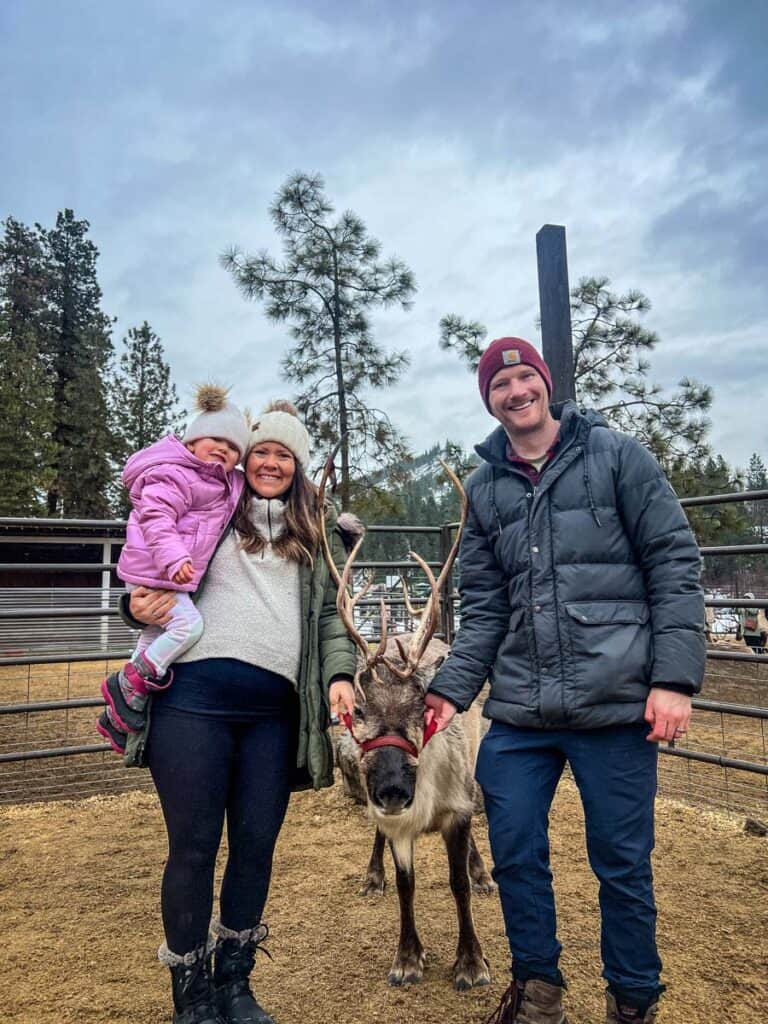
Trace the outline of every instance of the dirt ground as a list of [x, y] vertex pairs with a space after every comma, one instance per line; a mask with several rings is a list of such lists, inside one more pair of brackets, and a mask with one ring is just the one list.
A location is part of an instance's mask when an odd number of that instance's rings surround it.
[[[162, 937], [158, 905], [159, 882], [165, 855], [164, 833], [156, 798], [147, 792], [0, 808], [0, 896], [5, 944], [0, 1012], [3, 1024], [155, 1024], [170, 1020], [168, 974], [154, 959]], [[385, 983], [397, 936], [397, 899], [393, 883], [383, 897], [361, 898], [356, 893], [369, 851], [371, 832], [362, 809], [345, 799], [338, 785], [331, 790], [294, 796], [278, 849], [267, 915], [273, 961], [260, 957], [255, 978], [256, 993], [280, 1024], [362, 1024], [375, 1021], [409, 1024], [485, 1021], [507, 983], [508, 958], [497, 897], [475, 898], [475, 917], [493, 975], [492, 986], [461, 995], [449, 983], [455, 945], [455, 915], [446, 877], [446, 861], [439, 837], [424, 837], [417, 848], [417, 918], [428, 958], [423, 984], [398, 991]], [[736, 820], [660, 799], [655, 867], [660, 915], [659, 934], [668, 991], [660, 1021], [681, 1024], [765, 1024], [768, 999], [768, 839], [745, 835]], [[599, 1024], [604, 1020], [599, 955], [596, 887], [586, 864], [580, 808], [572, 785], [564, 779], [553, 810], [553, 859], [571, 1024]], [[484, 821], [480, 819], [476, 830], [480, 847], [487, 856]]]

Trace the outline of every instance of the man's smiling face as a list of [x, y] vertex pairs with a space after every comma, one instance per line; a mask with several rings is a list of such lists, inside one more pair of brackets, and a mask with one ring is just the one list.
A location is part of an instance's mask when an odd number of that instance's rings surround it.
[[492, 377], [488, 392], [488, 402], [492, 415], [499, 420], [512, 439], [516, 434], [527, 435], [542, 428], [549, 418], [549, 396], [545, 382], [538, 372], [531, 366], [523, 363], [503, 368]]

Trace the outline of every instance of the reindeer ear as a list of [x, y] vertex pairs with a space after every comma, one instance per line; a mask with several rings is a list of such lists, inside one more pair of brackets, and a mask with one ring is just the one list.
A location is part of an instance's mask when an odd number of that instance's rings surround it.
[[430, 660], [428, 664], [423, 666], [421, 670], [413, 677], [418, 680], [422, 694], [426, 693], [438, 669], [446, 659], [448, 653], [441, 653]]

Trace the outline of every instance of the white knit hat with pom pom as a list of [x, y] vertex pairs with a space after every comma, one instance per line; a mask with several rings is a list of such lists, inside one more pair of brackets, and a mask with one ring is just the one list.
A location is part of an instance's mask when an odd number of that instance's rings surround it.
[[250, 452], [257, 444], [268, 441], [278, 442], [290, 450], [305, 470], [309, 461], [309, 436], [306, 428], [299, 418], [296, 408], [288, 401], [278, 400], [270, 403], [253, 426], [247, 451]]
[[245, 417], [238, 407], [227, 401], [228, 389], [212, 384], [198, 385], [196, 393], [196, 408], [199, 413], [189, 424], [181, 440], [185, 444], [206, 437], [222, 438], [233, 444], [243, 456], [249, 444], [249, 428]]

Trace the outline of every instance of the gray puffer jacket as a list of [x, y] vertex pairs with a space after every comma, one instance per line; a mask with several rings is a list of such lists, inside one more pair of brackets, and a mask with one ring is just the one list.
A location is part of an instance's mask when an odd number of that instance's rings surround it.
[[506, 458], [507, 437], [500, 426], [475, 450], [486, 461], [468, 477], [469, 518], [460, 547], [461, 621], [452, 651], [429, 688], [465, 711], [489, 677], [492, 692], [485, 706], [486, 717], [525, 727], [586, 729], [641, 722], [650, 686], [667, 684], [689, 694], [701, 688], [705, 657], [703, 594], [699, 584], [700, 555], [682, 508], [655, 459], [635, 439], [611, 430], [597, 412], [582, 413], [569, 401], [562, 410], [559, 448], [536, 486]]

